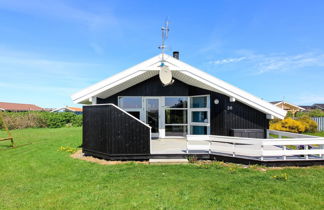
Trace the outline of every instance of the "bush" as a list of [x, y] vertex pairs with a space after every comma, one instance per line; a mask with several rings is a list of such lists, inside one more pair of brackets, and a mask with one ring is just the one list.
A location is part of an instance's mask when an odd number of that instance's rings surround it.
[[[42, 128], [46, 127], [51, 128], [58, 128], [67, 126], [71, 126], [75, 127], [82, 126], [82, 115], [77, 115], [73, 113], [69, 112], [56, 113], [44, 112], [6, 112], [2, 114], [4, 119], [3, 119], [6, 123], [9, 129], [13, 129], [34, 128]], [[0, 128], [4, 128], [1, 122], [0, 123]]]
[[296, 118], [297, 117], [299, 118], [304, 116], [313, 117], [324, 117], [324, 111], [323, 111], [319, 109], [314, 109], [310, 110], [301, 112], [297, 112], [296, 114]]
[[295, 120], [291, 118], [285, 118], [284, 120], [280, 120], [272, 121], [270, 124], [270, 129], [275, 130], [291, 132], [297, 133], [310, 132], [315, 132], [317, 129], [317, 123], [310, 118], [306, 116], [300, 118]]
[[286, 118], [286, 119], [279, 121], [275, 123], [270, 124], [270, 129], [282, 131], [292, 132], [296, 133], [300, 133], [305, 132], [305, 127], [304, 123], [298, 121], [291, 118]]
[[318, 127], [317, 123], [309, 117], [308, 116], [304, 116], [300, 118], [297, 120], [305, 124], [305, 132], [315, 132], [317, 131], [317, 127]]

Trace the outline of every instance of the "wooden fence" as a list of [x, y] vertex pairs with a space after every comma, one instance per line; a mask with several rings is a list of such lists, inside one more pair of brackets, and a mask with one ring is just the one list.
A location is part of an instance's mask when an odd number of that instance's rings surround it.
[[318, 131], [324, 131], [324, 117], [312, 117], [313, 120], [317, 123], [318, 127]]
[[151, 127], [113, 104], [105, 104], [101, 105], [91, 105], [82, 107], [84, 111], [83, 116], [83, 151], [85, 155], [89, 155], [107, 159], [120, 159], [132, 157], [135, 159], [147, 159], [150, 154]]

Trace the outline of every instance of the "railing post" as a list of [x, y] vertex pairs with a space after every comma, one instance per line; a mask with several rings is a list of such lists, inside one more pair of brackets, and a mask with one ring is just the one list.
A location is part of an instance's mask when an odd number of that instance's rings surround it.
[[233, 142], [233, 154], [232, 154], [234, 158], [235, 156], [235, 142]]
[[[286, 145], [283, 145], [283, 149], [284, 153], [287, 151], [286, 150]], [[283, 156], [283, 160], [286, 160], [286, 155], [284, 154]]]
[[[323, 150], [324, 150], [324, 145], [320, 145], [320, 149]], [[319, 155], [321, 156], [319, 157], [324, 158], [324, 155], [322, 154]]]
[[265, 160], [264, 159], [263, 155], [264, 147], [262, 143], [261, 144], [261, 161]]
[[[309, 149], [309, 145], [304, 145], [304, 150], [308, 150]], [[306, 160], [310, 159], [309, 158], [308, 154], [306, 154], [305, 157]]]
[[189, 151], [188, 146], [189, 140], [187, 139], [186, 145], [187, 149], [186, 147], [186, 152], [188, 155]]

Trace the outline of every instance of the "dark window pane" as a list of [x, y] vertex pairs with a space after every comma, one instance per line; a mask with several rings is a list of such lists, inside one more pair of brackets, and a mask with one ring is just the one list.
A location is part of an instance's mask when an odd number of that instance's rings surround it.
[[207, 123], [208, 121], [208, 115], [207, 113], [209, 112], [205, 111], [193, 111], [192, 114], [192, 122], [202, 122]]
[[165, 112], [165, 123], [168, 124], [186, 124], [187, 122], [187, 110], [174, 110], [166, 109]]
[[159, 131], [159, 99], [146, 99], [146, 112], [147, 122], [151, 127], [151, 132], [154, 133], [158, 133]]
[[138, 119], [140, 119], [140, 112], [132, 111], [127, 112]]
[[207, 106], [207, 96], [203, 96], [201, 97], [192, 97], [191, 100], [191, 108], [206, 108]]
[[170, 108], [187, 108], [187, 99], [188, 101], [187, 97], [166, 97], [165, 100], [165, 106], [169, 107]]
[[187, 126], [165, 126], [165, 135], [168, 136], [186, 136], [187, 134]]
[[131, 108], [142, 108], [142, 98], [140, 97], [120, 97], [119, 99], [119, 103], [120, 107], [124, 109]]
[[191, 126], [191, 134], [196, 135], [207, 135], [207, 127], [205, 126]]

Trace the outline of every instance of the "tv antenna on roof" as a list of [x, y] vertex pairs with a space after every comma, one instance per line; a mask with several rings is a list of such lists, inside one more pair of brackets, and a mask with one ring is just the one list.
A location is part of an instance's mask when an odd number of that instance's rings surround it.
[[170, 29], [169, 28], [169, 23], [167, 19], [165, 22], [165, 25], [161, 27], [162, 35], [162, 42], [160, 46], [159, 45], [159, 49], [161, 49], [162, 59], [162, 63], [164, 60], [164, 51], [166, 47], [165, 44], [165, 42], [168, 37], [168, 33]]
[[159, 72], [159, 76], [161, 81], [164, 85], [165, 86], [170, 85], [175, 81], [172, 79], [172, 75], [171, 71], [168, 66], [164, 64], [165, 60], [164, 59], [164, 51], [166, 47], [165, 44], [165, 42], [168, 37], [169, 27], [169, 23], [167, 19], [165, 22], [165, 25], [161, 27], [162, 35], [162, 42], [160, 47], [159, 45], [159, 49], [161, 49], [161, 56], [162, 54], [161, 64], [159, 67], [161, 68]]

